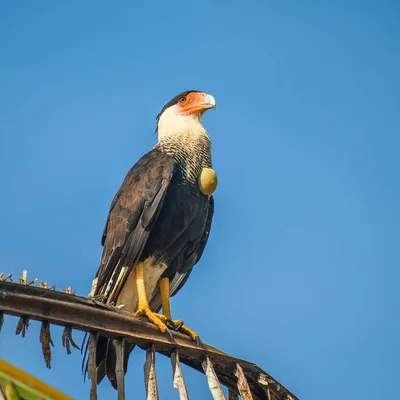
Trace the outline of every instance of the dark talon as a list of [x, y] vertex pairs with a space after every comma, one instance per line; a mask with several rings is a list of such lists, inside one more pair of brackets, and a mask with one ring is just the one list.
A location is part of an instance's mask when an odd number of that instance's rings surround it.
[[175, 331], [179, 331], [182, 326], [184, 325], [184, 321], [181, 320], [179, 324], [174, 325], [175, 327]]
[[199, 347], [200, 347], [201, 341], [198, 335], [196, 338], [196, 346]]
[[165, 323], [167, 326], [168, 327], [174, 330], [176, 330], [176, 327], [172, 319], [167, 319]]
[[166, 328], [166, 332], [171, 342], [175, 342], [173, 335], [170, 329]]

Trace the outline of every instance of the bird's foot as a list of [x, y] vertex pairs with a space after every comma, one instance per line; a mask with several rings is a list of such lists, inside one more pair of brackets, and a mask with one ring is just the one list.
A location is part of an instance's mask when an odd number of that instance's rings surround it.
[[147, 306], [148, 307], [143, 307], [138, 309], [136, 313], [136, 317], [145, 316], [149, 319], [148, 320], [158, 327], [161, 332], [164, 333], [168, 331], [168, 329], [166, 323], [168, 319], [164, 316], [160, 314], [155, 313]]
[[189, 336], [193, 341], [196, 341], [197, 345], [200, 345], [200, 341], [198, 333], [194, 331], [186, 326], [184, 324], [183, 320], [173, 320], [174, 328], [174, 330], [185, 334]]
[[185, 334], [189, 336], [192, 340], [197, 342], [198, 345], [200, 342], [200, 341], [198, 333], [192, 330], [186, 326], [182, 324], [178, 330]]
[[183, 325], [184, 327], [184, 321], [182, 320], [173, 320], [172, 322], [174, 326], [174, 330], [177, 331], [179, 331], [180, 330]]
[[173, 320], [161, 314], [154, 314], [161, 320], [169, 327], [175, 331], [177, 331], [185, 334], [191, 337], [191, 339], [195, 341], [199, 344], [200, 342], [199, 336], [197, 332], [196, 332], [184, 325], [184, 321], [182, 320]]
[[167, 328], [170, 328], [176, 331], [183, 333], [187, 335], [194, 341], [199, 345], [200, 341], [198, 333], [189, 328], [185, 326], [183, 320], [173, 320], [169, 318], [162, 314], [155, 313], [151, 311], [149, 307], [144, 307], [136, 312], [136, 317], [145, 316], [155, 325], [159, 328], [161, 332], [166, 333], [172, 338], [171, 331]]
[[183, 324], [183, 321], [181, 320], [173, 320], [162, 314], [154, 313], [154, 315], [164, 323], [167, 327], [172, 329], [175, 331], [179, 331], [179, 330]]

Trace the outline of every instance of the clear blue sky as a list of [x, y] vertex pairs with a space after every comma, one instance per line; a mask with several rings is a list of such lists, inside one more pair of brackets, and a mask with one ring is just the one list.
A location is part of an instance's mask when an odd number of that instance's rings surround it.
[[[274, 1], [130, 2], [4, 1], [0, 1], [0, 169], [1, 191], [0, 270], [18, 276], [22, 268], [60, 288], [72, 285], [80, 295], [87, 295], [101, 255], [100, 238], [110, 202], [130, 166], [155, 144], [155, 117], [165, 102], [181, 91], [193, 88], [211, 93], [217, 99], [218, 109], [207, 113], [204, 121], [213, 141], [214, 166], [220, 181], [216, 196], [216, 211], [211, 236], [203, 257], [183, 290], [172, 301], [172, 313], [199, 332], [203, 340], [236, 356], [257, 363], [303, 399], [372, 398], [399, 398], [399, 301], [400, 195], [399, 182], [400, 4], [394, 1]], [[15, 321], [8, 318], [0, 338], [0, 356], [80, 400], [88, 398], [89, 388], [80, 375], [80, 354], [66, 355], [61, 345], [60, 330], [53, 328], [54, 344], [52, 370], [46, 370], [39, 346], [38, 323], [32, 324], [25, 339], [14, 337]], [[144, 397], [142, 369], [145, 354], [139, 350], [131, 357], [127, 383], [128, 396]], [[159, 355], [157, 371], [163, 398], [174, 398], [169, 360]], [[192, 400], [209, 398], [205, 379], [195, 372], [184, 369]], [[116, 398], [108, 382], [100, 386], [100, 399]]]

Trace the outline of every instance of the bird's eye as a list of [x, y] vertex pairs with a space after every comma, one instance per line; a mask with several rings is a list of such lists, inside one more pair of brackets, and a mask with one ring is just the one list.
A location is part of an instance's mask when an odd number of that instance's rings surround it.
[[186, 97], [184, 96], [185, 97], [181, 97], [179, 100], [180, 103], [184, 103], [186, 101]]

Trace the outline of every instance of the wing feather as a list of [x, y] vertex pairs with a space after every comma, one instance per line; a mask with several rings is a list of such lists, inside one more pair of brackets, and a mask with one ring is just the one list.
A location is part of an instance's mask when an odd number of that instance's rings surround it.
[[109, 293], [113, 293], [113, 298], [117, 295], [115, 286], [121, 287], [121, 280], [126, 274], [120, 274], [122, 268], [127, 266], [131, 268], [139, 259], [149, 236], [152, 226], [157, 219], [168, 189], [169, 184], [175, 172], [175, 163], [171, 157], [154, 149], [139, 160], [128, 173], [112, 202], [102, 238], [103, 252], [101, 263], [96, 275], [97, 285], [95, 295], [104, 296], [108, 303], [113, 299], [107, 298]]
[[[205, 229], [200, 241], [194, 244], [188, 243], [187, 249], [183, 254], [183, 259], [179, 261], [181, 267], [170, 281], [170, 297], [174, 296], [184, 286], [192, 271], [195, 264], [196, 266], [202, 255], [208, 240], [211, 228], [214, 211], [214, 199], [212, 195], [209, 200], [208, 214]], [[161, 297], [159, 287], [153, 293], [152, 297], [150, 300], [150, 305], [151, 309], [157, 312], [161, 307]]]

